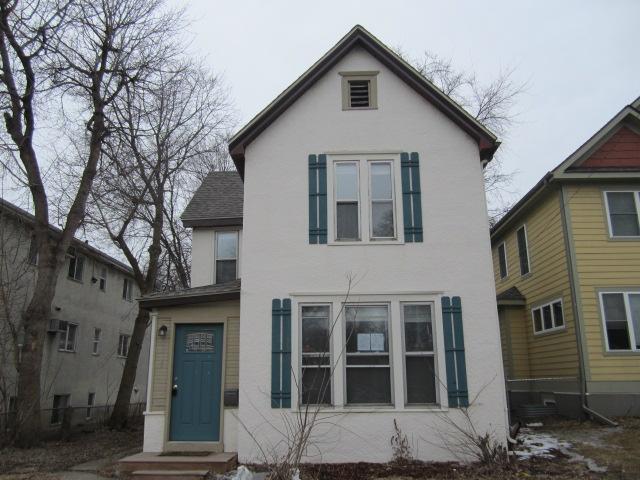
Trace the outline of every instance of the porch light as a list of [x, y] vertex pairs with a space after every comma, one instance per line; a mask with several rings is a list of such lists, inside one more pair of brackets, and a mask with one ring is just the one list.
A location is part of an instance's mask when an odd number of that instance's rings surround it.
[[161, 337], [165, 337], [167, 333], [167, 327], [168, 326], [164, 325], [160, 327], [158, 331], [158, 336]]

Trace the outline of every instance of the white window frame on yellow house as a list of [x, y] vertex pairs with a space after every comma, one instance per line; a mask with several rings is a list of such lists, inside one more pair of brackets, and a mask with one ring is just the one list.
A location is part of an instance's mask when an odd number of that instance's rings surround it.
[[[516, 248], [518, 255], [518, 262], [519, 270], [521, 277], [524, 277], [530, 275], [532, 271], [531, 259], [530, 252], [530, 248], [528, 240], [528, 234], [526, 224], [521, 224], [515, 231]], [[524, 232], [524, 237], [525, 241], [527, 264], [528, 271], [524, 273], [522, 272], [521, 253], [520, 247], [518, 239], [518, 232], [522, 229]]]
[[[498, 260], [498, 267], [500, 279], [503, 280], [507, 278], [509, 274], [509, 270], [508, 261], [506, 241], [502, 241], [497, 247], [496, 249]], [[501, 255], [500, 250], [502, 246], [504, 257], [505, 272], [504, 276], [502, 275], [501, 264]]]
[[[640, 353], [640, 346], [636, 340], [636, 334], [632, 316], [629, 298], [630, 295], [640, 295], [640, 288], [636, 289], [622, 290], [604, 290], [598, 292], [603, 333], [606, 352], [617, 353], [622, 353], [626, 352], [635, 353]], [[607, 328], [607, 321], [604, 303], [604, 296], [609, 294], [617, 294], [623, 296], [627, 326], [627, 331], [629, 338], [630, 349], [611, 349], [609, 345], [609, 340]]]
[[[551, 301], [540, 304], [531, 309], [531, 317], [534, 335], [541, 335], [566, 330], [566, 316], [564, 310], [564, 306], [563, 299], [560, 297]], [[552, 328], [545, 328], [544, 319], [544, 307], [549, 307], [551, 315], [552, 324]], [[560, 303], [560, 307], [562, 314], [562, 325], [557, 325], [556, 316], [553, 306], [558, 303]], [[535, 312], [539, 310], [540, 312], [541, 326], [541, 330], [536, 330], [535, 321]]]
[[640, 190], [626, 189], [622, 190], [603, 190], [604, 203], [606, 212], [609, 239], [640, 239], [640, 235], [614, 235], [613, 228], [611, 221], [611, 215], [609, 203], [609, 193], [624, 193], [633, 194], [634, 203], [635, 207], [638, 226], [640, 231]]

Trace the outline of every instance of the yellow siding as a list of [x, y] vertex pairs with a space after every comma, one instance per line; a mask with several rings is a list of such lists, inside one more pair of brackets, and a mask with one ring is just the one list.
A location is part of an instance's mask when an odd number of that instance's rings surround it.
[[[523, 217], [498, 237], [492, 239], [493, 256], [496, 287], [498, 294], [514, 286], [526, 297], [526, 304], [520, 320], [513, 318], [510, 323], [514, 366], [514, 378], [578, 377], [578, 356], [567, 259], [565, 253], [565, 245], [560, 206], [560, 191], [553, 190], [537, 201], [535, 206], [528, 211]], [[566, 329], [555, 332], [534, 336], [531, 308], [541, 303], [553, 300], [562, 297]], [[530, 261], [530, 273], [524, 276], [520, 275], [516, 236], [516, 230], [524, 223], [526, 228]], [[497, 248], [502, 241], [506, 242], [508, 273], [506, 279], [500, 279]], [[516, 369], [516, 357], [520, 363]]]
[[530, 378], [528, 343], [527, 326], [523, 307], [501, 307], [499, 312], [500, 320], [500, 325], [504, 365], [505, 363], [505, 375], [508, 380]]
[[156, 337], [155, 350], [153, 360], [153, 375], [151, 389], [151, 406], [150, 411], [165, 411], [169, 408], [168, 401], [170, 397], [170, 373], [173, 343], [173, 327], [175, 323], [225, 323], [225, 372], [224, 389], [237, 389], [239, 384], [239, 301], [228, 301], [218, 303], [162, 308], [157, 309], [157, 328], [163, 325], [167, 326], [168, 332], [167, 336], [163, 338]]
[[[640, 289], [640, 240], [611, 240], [609, 236], [603, 193], [608, 188], [604, 185], [581, 184], [567, 187], [566, 195], [569, 200], [571, 222], [582, 310], [588, 367], [589, 381], [640, 381], [640, 355], [607, 354], [605, 350], [603, 325], [597, 290], [619, 287], [623, 289]], [[640, 189], [640, 182], [636, 181], [635, 189]]]

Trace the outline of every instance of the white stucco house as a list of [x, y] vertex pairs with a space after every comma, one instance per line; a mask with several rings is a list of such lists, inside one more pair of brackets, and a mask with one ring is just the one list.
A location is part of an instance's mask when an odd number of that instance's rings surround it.
[[182, 218], [193, 231], [192, 289], [179, 292], [146, 296], [141, 303], [153, 311], [151, 367], [145, 427], [144, 452], [200, 450], [237, 453], [241, 462], [262, 461], [261, 451], [278, 452], [285, 448], [291, 421], [310, 404], [321, 413], [305, 458], [310, 462], [390, 461], [394, 420], [410, 441], [414, 457], [424, 460], [450, 460], [456, 457], [443, 439], [456, 440], [451, 421], [464, 425], [466, 406], [478, 432], [490, 432], [498, 443], [506, 443], [508, 424], [483, 177], [483, 169], [499, 145], [495, 136], [362, 27], [356, 26], [230, 140], [230, 152], [238, 172], [214, 172], [204, 181]]

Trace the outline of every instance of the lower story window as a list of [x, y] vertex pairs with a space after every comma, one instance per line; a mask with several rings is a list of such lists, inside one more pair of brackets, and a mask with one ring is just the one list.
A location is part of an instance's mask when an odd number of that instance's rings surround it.
[[119, 336], [119, 340], [117, 352], [117, 355], [121, 357], [126, 357], [128, 354], [130, 335], [120, 334]]
[[330, 334], [331, 326], [329, 305], [320, 305], [316, 306], [306, 305], [301, 307], [301, 354], [302, 358], [301, 381], [301, 403], [306, 404], [331, 404], [331, 373]]
[[633, 292], [613, 292], [601, 293], [601, 303], [608, 350], [636, 351], [640, 351], [640, 291]]
[[408, 405], [415, 404], [436, 404], [436, 392], [432, 310], [430, 304], [403, 304], [402, 309], [404, 329], [406, 401]]
[[71, 352], [75, 352], [76, 348], [76, 341], [78, 325], [60, 320], [58, 326], [59, 335], [58, 348], [59, 351]]
[[347, 305], [345, 309], [346, 327], [346, 400], [348, 404], [391, 404], [391, 374], [389, 348], [389, 305]]
[[64, 394], [62, 395], [54, 395], [53, 402], [53, 407], [51, 413], [50, 424], [61, 424], [63, 419], [65, 410], [69, 405], [70, 394]]
[[543, 333], [543, 332], [556, 330], [564, 328], [564, 318], [562, 300], [558, 299], [546, 304], [540, 306], [532, 310], [534, 333]]
[[93, 414], [92, 408], [95, 402], [95, 393], [91, 392], [89, 393], [88, 394], [87, 405], [86, 414], [86, 418], [88, 419], [92, 418]]

